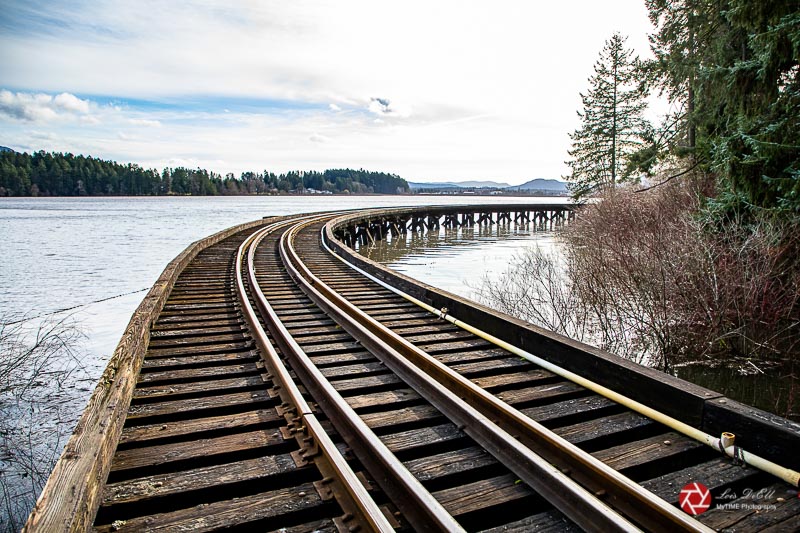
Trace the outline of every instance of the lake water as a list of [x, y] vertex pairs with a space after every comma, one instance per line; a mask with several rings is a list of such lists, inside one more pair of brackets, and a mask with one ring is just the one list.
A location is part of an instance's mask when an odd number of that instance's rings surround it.
[[551, 231], [538, 229], [532, 224], [510, 224], [479, 227], [441, 228], [439, 232], [413, 233], [362, 247], [359, 251], [366, 256], [410, 277], [466, 298], [476, 299], [476, 290], [484, 279], [498, 279], [509, 267], [510, 259], [528, 246], [537, 246], [549, 253], [557, 253], [558, 245], [556, 234]]
[[[97, 361], [103, 365], [118, 341], [133, 311], [167, 264], [192, 242], [233, 225], [269, 216], [338, 209], [363, 209], [373, 207], [416, 205], [449, 205], [473, 203], [550, 203], [565, 199], [519, 197], [391, 196], [290, 196], [268, 197], [241, 197], [29, 198], [0, 198], [0, 295], [0, 318], [32, 317], [78, 306], [70, 313], [84, 328], [87, 338], [82, 347], [89, 361]], [[98, 303], [91, 302], [124, 295]]]

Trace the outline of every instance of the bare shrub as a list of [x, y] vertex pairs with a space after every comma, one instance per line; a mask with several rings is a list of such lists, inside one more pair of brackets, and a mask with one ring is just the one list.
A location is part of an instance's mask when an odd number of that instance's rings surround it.
[[82, 333], [70, 319], [47, 321], [31, 326], [26, 322], [0, 320], [0, 530], [19, 532], [58, 458], [64, 443], [79, 413], [76, 388], [84, 370], [74, 350]]
[[574, 291], [563, 262], [568, 257], [552, 252], [548, 253], [537, 246], [532, 246], [513, 256], [508, 269], [497, 280], [485, 275], [479, 286], [473, 288], [478, 300], [498, 310], [555, 332], [582, 341], [590, 341], [592, 329], [588, 323], [589, 313]]
[[492, 307], [569, 336], [595, 344], [636, 361], [669, 370], [675, 363], [741, 357], [769, 360], [796, 358], [800, 339], [800, 224], [795, 220], [765, 212], [748, 213], [747, 219], [702, 216], [702, 204], [713, 192], [700, 177], [683, 182], [673, 182], [642, 194], [619, 188], [614, 194], [581, 208], [576, 221], [562, 230], [563, 256], [562, 263], [535, 250], [526, 251], [496, 283], [485, 280], [478, 297]]

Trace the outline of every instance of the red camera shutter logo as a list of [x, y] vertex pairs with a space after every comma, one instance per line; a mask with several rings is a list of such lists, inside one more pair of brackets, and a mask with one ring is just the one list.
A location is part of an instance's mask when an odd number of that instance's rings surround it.
[[695, 482], [685, 485], [680, 493], [679, 502], [682, 509], [687, 513], [696, 516], [708, 510], [711, 504], [711, 494], [708, 488], [704, 485], [700, 483]]

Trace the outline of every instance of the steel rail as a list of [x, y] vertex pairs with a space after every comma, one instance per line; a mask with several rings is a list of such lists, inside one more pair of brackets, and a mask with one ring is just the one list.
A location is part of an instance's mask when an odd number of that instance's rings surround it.
[[[507, 431], [491, 419], [507, 419], [513, 416], [509, 406], [494, 404], [492, 409], [482, 411], [476, 407], [487, 403], [489, 394], [457, 375], [448, 377], [447, 372], [454, 373], [365, 314], [310, 272], [293, 247], [293, 241], [298, 231], [315, 221], [307, 221], [294, 226], [281, 237], [280, 252], [289, 273], [311, 299], [387, 366], [448, 417], [516, 475], [582, 528], [591, 531], [639, 531], [638, 527], [562, 471], [564, 461], [557, 467], [527, 444], [519, 441], [520, 433]], [[647, 513], [628, 509], [630, 515], [653, 530], [711, 531], [657, 497], [657, 503], [647, 507], [658, 507], [657, 520], [649, 519]], [[638, 485], [626, 479], [628, 484], [643, 491]], [[595, 482], [595, 491], [606, 489]], [[542, 427], [542, 435], [550, 432]], [[574, 460], [568, 467], [574, 468]]]
[[321, 237], [324, 248], [331, 254], [349, 267], [381, 286], [438, 317], [499, 347], [523, 358], [561, 377], [588, 389], [600, 395], [710, 447], [737, 461], [741, 461], [753, 467], [768, 473], [796, 487], [800, 486], [800, 472], [771, 461], [735, 445], [735, 433], [723, 432], [720, 437], [716, 437], [633, 399], [568, 370], [494, 336], [447, 313], [446, 309], [439, 310], [383, 281], [341, 257], [327, 245], [327, 234], [323, 226]]
[[258, 242], [262, 236], [288, 223], [276, 223], [255, 232], [242, 243], [237, 252], [236, 259], [236, 287], [243, 314], [272, 374], [274, 380], [280, 383], [282, 399], [296, 409], [294, 423], [305, 430], [327, 462], [335, 476], [333, 482], [340, 485], [335, 493], [345, 511], [353, 513], [355, 520], [375, 531], [388, 533], [393, 532], [394, 528], [335, 445], [308, 404], [269, 340], [248, 297], [242, 274], [244, 255], [248, 255], [248, 268], [252, 273], [252, 261], [255, 248], [251, 245]]
[[268, 232], [263, 230], [252, 241], [248, 254], [248, 277], [254, 298], [271, 331], [276, 342], [285, 354], [290, 354], [298, 365], [294, 370], [305, 378], [304, 383], [350, 447], [355, 450], [357, 456], [415, 529], [421, 531], [463, 531], [462, 527], [408, 470], [355, 412], [322, 374], [287, 330], [265, 296], [257, 281], [254, 262], [256, 249]]
[[[462, 395], [467, 395], [476, 408], [520, 439], [526, 445], [551, 462], [569, 470], [571, 477], [593, 492], [602, 493], [605, 499], [631, 519], [649, 529], [696, 531], [712, 531], [709, 528], [607, 465], [528, 417], [449, 368], [370, 317], [364, 314], [364, 323], [421, 368], [434, 374], [437, 380]], [[335, 257], [372, 279], [369, 275], [349, 264], [333, 252], [324, 242], [324, 226], [321, 234], [322, 246]], [[315, 286], [325, 285], [310, 273]], [[342, 296], [338, 297], [350, 305]]]
[[[485, 414], [520, 437], [522, 441], [547, 459], [563, 468], [569, 469], [571, 477], [595, 492], [602, 492], [607, 500], [636, 522], [652, 530], [714, 531], [607, 465], [481, 388], [449, 368], [370, 317], [366, 317], [365, 323], [369, 324], [389, 342], [418, 365], [435, 375], [438, 380], [452, 389], [468, 391], [459, 394], [468, 394], [472, 402]], [[325, 250], [350, 267], [396, 293], [400, 292], [346, 261], [330, 249], [324, 241], [324, 226], [320, 236]], [[316, 280], [315, 287], [323, 282]]]

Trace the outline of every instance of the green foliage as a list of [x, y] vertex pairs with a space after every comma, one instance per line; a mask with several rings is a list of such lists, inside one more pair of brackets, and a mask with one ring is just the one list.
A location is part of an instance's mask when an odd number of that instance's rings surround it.
[[216, 195], [271, 194], [314, 191], [337, 193], [370, 193], [393, 194], [410, 192], [406, 181], [394, 174], [345, 169], [303, 172], [293, 171], [284, 174], [245, 172], [237, 180], [232, 173], [224, 176], [202, 169], [166, 168], [160, 173], [154, 169], [144, 169], [135, 164], [122, 165], [118, 163], [80, 155], [40, 152], [32, 154], [5, 151], [0, 153], [0, 196], [165, 195]]
[[[568, 178], [573, 196], [578, 199], [600, 191], [611, 190], [620, 182], [633, 179], [637, 171], [649, 171], [651, 155], [646, 152], [640, 152], [650, 129], [642, 114], [646, 107], [644, 86], [638, 80], [637, 59], [633, 59], [633, 51], [625, 49], [625, 38], [616, 32], [606, 43], [594, 68], [594, 75], [589, 78], [590, 88], [587, 94], [581, 94], [583, 111], [578, 113], [582, 125], [571, 135], [572, 147], [568, 152], [571, 158], [567, 163], [572, 168], [572, 174]], [[632, 154], [637, 154], [635, 158], [631, 159]]]
[[656, 31], [650, 40], [655, 54], [660, 86], [672, 100], [684, 106], [684, 124], [692, 157], [717, 176], [719, 189], [733, 193], [725, 197], [737, 200], [729, 208], [734, 209], [743, 204], [752, 207], [800, 212], [800, 2], [781, 0], [723, 0], [712, 2], [693, 0], [646, 0]]

